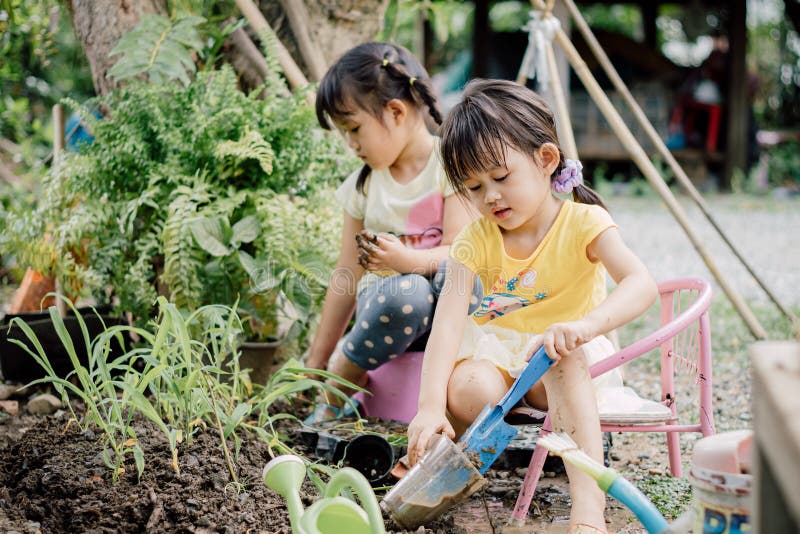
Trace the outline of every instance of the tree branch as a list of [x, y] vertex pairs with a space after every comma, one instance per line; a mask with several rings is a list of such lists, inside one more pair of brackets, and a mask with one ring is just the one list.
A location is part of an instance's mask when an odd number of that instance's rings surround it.
[[311, 38], [307, 22], [309, 18], [309, 16], [304, 3], [296, 0], [281, 0], [281, 4], [288, 17], [290, 26], [303, 59], [313, 80], [320, 81], [324, 75], [327, 67], [326, 62], [318, 47]]
[[288, 51], [252, 0], [235, 0], [236, 4], [257, 32], [264, 31], [274, 35], [278, 46], [278, 60], [291, 87], [295, 89], [303, 88], [308, 85], [308, 81], [293, 59]]
[[14, 155], [20, 153], [21, 147], [15, 143], [5, 138], [0, 137], [0, 150], [3, 150], [8, 153]]
[[0, 162], [0, 176], [3, 180], [9, 184], [14, 186], [19, 185], [22, 181], [20, 177], [15, 174], [12, 170], [1, 161]]

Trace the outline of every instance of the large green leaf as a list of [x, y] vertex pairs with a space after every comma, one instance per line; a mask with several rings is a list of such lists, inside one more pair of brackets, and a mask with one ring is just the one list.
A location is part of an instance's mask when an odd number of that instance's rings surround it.
[[232, 240], [235, 246], [242, 243], [249, 243], [258, 237], [260, 226], [258, 218], [252, 215], [243, 218], [235, 223], [232, 228], [233, 235]]
[[145, 15], [139, 24], [132, 30], [123, 36], [109, 55], [123, 54], [107, 75], [121, 81], [142, 74], [147, 74], [152, 82], [158, 83], [177, 79], [184, 85], [189, 85], [191, 80], [187, 73], [194, 74], [196, 68], [192, 54], [200, 52], [203, 47], [203, 42], [197, 30], [198, 26], [206, 21], [203, 17], [191, 16], [173, 21], [163, 15]]
[[213, 256], [220, 257], [230, 254], [232, 250], [229, 246], [231, 230], [227, 219], [220, 217], [209, 217], [207, 218], [199, 218], [193, 222], [190, 226], [193, 235], [199, 246], [204, 250]]

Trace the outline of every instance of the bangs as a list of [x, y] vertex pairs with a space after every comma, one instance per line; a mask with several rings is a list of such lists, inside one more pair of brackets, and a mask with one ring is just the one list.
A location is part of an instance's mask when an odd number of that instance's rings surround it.
[[375, 116], [380, 118], [380, 107], [373, 97], [369, 96], [371, 92], [363, 90], [354, 79], [341, 80], [334, 76], [325, 76], [318, 89], [316, 99], [316, 111], [318, 122], [324, 129], [329, 130], [335, 127], [337, 122], [342, 122], [359, 109], [367, 110]]
[[499, 127], [497, 121], [489, 118], [486, 114], [475, 109], [470, 109], [467, 102], [453, 110], [443, 126], [441, 146], [442, 161], [449, 183], [458, 194], [465, 195], [469, 194], [463, 183], [472, 176], [505, 166], [505, 153], [508, 145], [505, 134]]
[[336, 83], [333, 77], [325, 77], [319, 87], [316, 96], [316, 113], [318, 121], [321, 127], [327, 130], [333, 129], [334, 125], [332, 121], [337, 121], [353, 113], [353, 100], [346, 95], [340, 84]]

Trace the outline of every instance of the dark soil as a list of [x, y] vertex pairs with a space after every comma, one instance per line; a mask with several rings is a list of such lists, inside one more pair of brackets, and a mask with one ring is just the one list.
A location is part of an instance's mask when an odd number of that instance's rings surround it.
[[171, 468], [171, 456], [165, 439], [146, 423], [136, 430], [145, 453], [146, 463], [142, 479], [138, 481], [132, 458], [126, 463], [126, 472], [117, 483], [112, 483], [110, 469], [104, 465], [101, 454], [101, 437], [91, 430], [82, 433], [75, 423], [67, 427], [67, 416], [42, 418], [15, 443], [0, 450], [0, 482], [3, 487], [0, 515], [5, 514], [0, 530], [9, 531], [35, 532], [38, 526], [43, 532], [255, 532], [266, 529], [272, 532], [291, 532], [283, 500], [260, 483], [260, 471], [270, 458], [265, 444], [251, 440], [242, 447], [238, 463], [240, 480], [246, 481], [246, 491], [241, 493], [228, 484], [230, 478], [217, 437], [208, 430], [193, 436], [191, 443], [181, 448], [180, 476]]
[[[271, 457], [266, 443], [254, 439], [243, 442], [237, 463], [239, 480], [246, 488], [238, 492], [231, 483], [218, 436], [211, 430], [202, 430], [179, 448], [180, 474], [176, 474], [171, 465], [171, 457], [165, 437], [148, 422], [139, 423], [135, 429], [144, 452], [145, 466], [141, 480], [137, 480], [136, 469], [132, 457], [125, 463], [125, 472], [115, 484], [111, 479], [111, 470], [102, 462], [102, 435], [92, 430], [82, 432], [76, 423], [68, 424], [68, 414], [45, 417], [0, 417], [0, 532], [89, 532], [93, 533], [142, 532], [254, 532], [289, 533], [291, 529], [284, 500], [261, 483], [261, 471]], [[447, 515], [427, 532], [457, 532], [452, 519]], [[307, 481], [302, 497], [305, 506], [310, 505], [318, 496], [316, 488]], [[387, 531], [393, 526], [387, 522]]]

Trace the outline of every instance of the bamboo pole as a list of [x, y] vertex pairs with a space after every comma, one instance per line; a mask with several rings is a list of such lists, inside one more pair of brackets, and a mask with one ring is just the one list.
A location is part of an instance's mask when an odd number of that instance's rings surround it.
[[304, 2], [296, 0], [281, 0], [281, 4], [286, 12], [292, 32], [297, 42], [298, 47], [305, 63], [314, 81], [320, 81], [326, 72], [326, 62], [319, 49], [313, 41], [310, 35], [307, 22], [309, 17]]
[[[276, 36], [278, 59], [282, 69], [290, 85], [294, 89], [298, 89], [306, 87], [309, 83], [305, 76], [299, 68], [285, 47]], [[252, 0], [235, 0], [236, 4], [257, 32], [265, 32], [272, 35], [275, 35], [274, 31]]]
[[[554, 108], [557, 125], [561, 127], [558, 132], [561, 148], [567, 158], [574, 159], [579, 158], [567, 105], [553, 48], [551, 41], [545, 40], [545, 51], [550, 85], [549, 90], [552, 94], [554, 103]], [[518, 73], [517, 82], [521, 85], [525, 85], [529, 74], [523, 66]], [[546, 10], [546, 16], [550, 15], [555, 0], [549, 0]]]
[[[58, 167], [61, 163], [65, 142], [65, 113], [62, 105], [57, 104], [52, 107], [53, 131], [53, 158], [52, 167]], [[61, 317], [66, 317], [66, 305], [63, 299], [55, 298], [55, 305]], [[58, 277], [54, 277], [54, 282], [55, 292], [59, 294], [63, 294], [62, 287]]]
[[[665, 203], [717, 281], [749, 328], [754, 337], [758, 339], [766, 339], [766, 332], [738, 292], [728, 281], [717, 267], [699, 236], [692, 227], [688, 217], [659, 173], [593, 76], [564, 31], [559, 28], [555, 35], [555, 40], [565, 53], [571, 65], [615, 133], [630, 154], [631, 158]], [[530, 0], [538, 10], [544, 8], [543, 0]]]
[[757, 274], [744, 256], [733, 243], [711, 213], [707, 203], [663, 141], [619, 75], [598, 41], [578, 9], [573, 0], [563, 0], [575, 24], [614, 86], [623, 97], [639, 123], [655, 147], [660, 156], [666, 161], [679, 182], [729, 248], [772, 301], [791, 322], [797, 323], [798, 319], [789, 309], [782, 304], [761, 278]]
[[552, 44], [549, 40], [546, 44], [546, 52], [549, 72], [550, 74], [550, 89], [553, 94], [557, 116], [562, 129], [559, 133], [559, 140], [566, 157], [572, 159], [578, 159], [578, 152], [567, 104], [561, 84], [560, 77]]
[[63, 106], [57, 104], [52, 107], [53, 131], [53, 165], [57, 165], [60, 161], [61, 152], [64, 150], [65, 130], [65, 116]]

